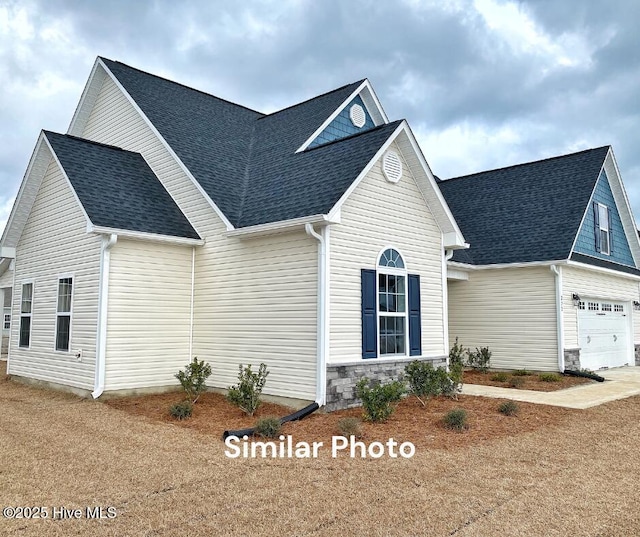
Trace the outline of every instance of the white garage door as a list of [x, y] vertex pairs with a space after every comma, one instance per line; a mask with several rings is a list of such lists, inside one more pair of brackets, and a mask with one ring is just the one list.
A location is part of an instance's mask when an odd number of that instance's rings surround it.
[[612, 301], [594, 300], [587, 299], [579, 305], [578, 318], [580, 357], [581, 367], [593, 370], [609, 367], [619, 367], [629, 363], [630, 349], [628, 314], [628, 305]]

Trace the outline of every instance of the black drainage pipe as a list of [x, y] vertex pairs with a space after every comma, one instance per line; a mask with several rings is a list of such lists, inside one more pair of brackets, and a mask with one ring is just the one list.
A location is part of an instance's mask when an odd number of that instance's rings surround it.
[[604, 382], [605, 378], [594, 373], [589, 373], [580, 371], [572, 370], [566, 370], [562, 373], [568, 376], [571, 376], [587, 378], [600, 382]]
[[[287, 422], [300, 420], [319, 409], [319, 403], [315, 402], [305, 407], [280, 419], [281, 424], [287, 423]], [[251, 436], [255, 433], [256, 427], [237, 430], [227, 430], [223, 432], [223, 440], [230, 436], [234, 436], [241, 438], [244, 436]]]

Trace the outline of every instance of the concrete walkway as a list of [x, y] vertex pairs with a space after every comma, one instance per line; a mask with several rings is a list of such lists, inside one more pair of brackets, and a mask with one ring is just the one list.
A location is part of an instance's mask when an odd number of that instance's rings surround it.
[[553, 392], [543, 392], [528, 390], [522, 390], [480, 385], [463, 384], [462, 394], [508, 399], [526, 402], [578, 409], [583, 409], [595, 406], [611, 401], [625, 398], [640, 394], [640, 367], [623, 367], [600, 371], [596, 373], [605, 378], [605, 382], [584, 385]]

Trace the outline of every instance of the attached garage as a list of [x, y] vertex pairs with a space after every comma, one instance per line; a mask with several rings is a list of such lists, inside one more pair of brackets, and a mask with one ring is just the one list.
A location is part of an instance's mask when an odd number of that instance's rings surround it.
[[634, 363], [633, 355], [631, 318], [628, 304], [612, 301], [587, 298], [579, 302], [577, 315], [578, 333], [578, 342], [580, 349], [580, 362], [582, 367], [591, 370], [624, 366]]

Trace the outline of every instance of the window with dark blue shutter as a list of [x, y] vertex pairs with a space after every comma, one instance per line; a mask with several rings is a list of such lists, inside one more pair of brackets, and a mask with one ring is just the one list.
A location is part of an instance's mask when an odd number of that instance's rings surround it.
[[361, 269], [361, 298], [362, 320], [362, 358], [377, 358], [377, 321], [376, 270]]
[[599, 206], [597, 202], [593, 202], [594, 220], [595, 249], [597, 253], [601, 251], [601, 240], [599, 220]]
[[421, 311], [420, 288], [420, 280], [419, 275], [408, 274], [408, 291], [409, 313], [409, 348], [411, 356], [417, 356], [422, 354], [421, 347]]
[[607, 210], [608, 222], [608, 232], [609, 250], [609, 254], [613, 256], [613, 235], [612, 230], [613, 232], [612, 223], [612, 212], [611, 210]]

